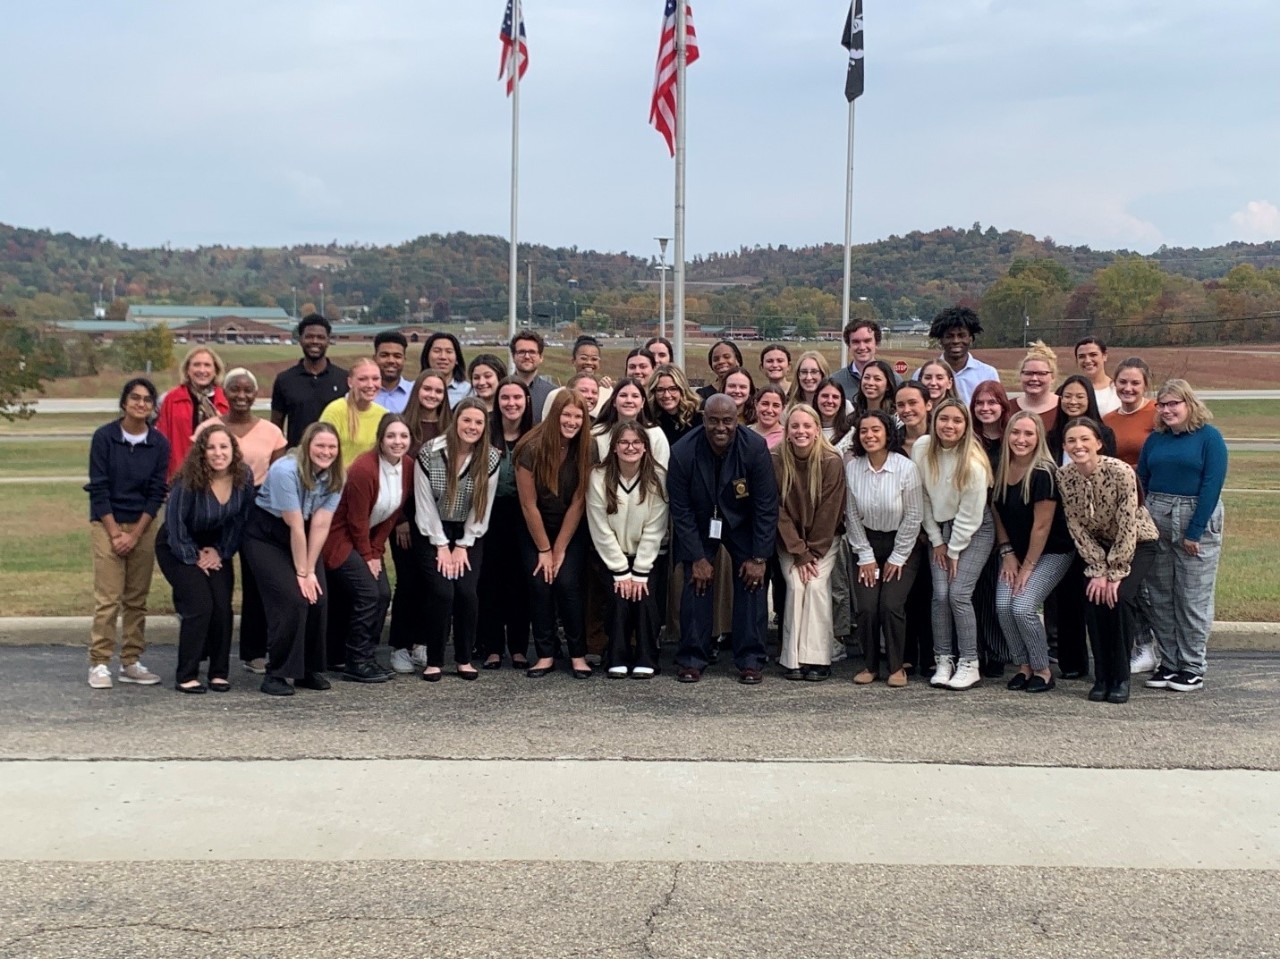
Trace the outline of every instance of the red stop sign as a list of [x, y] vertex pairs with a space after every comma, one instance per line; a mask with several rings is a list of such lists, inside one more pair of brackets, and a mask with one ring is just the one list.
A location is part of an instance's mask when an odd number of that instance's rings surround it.
[[908, 365], [905, 361], [899, 360], [894, 365], [893, 370], [900, 376], [905, 375], [908, 371]]

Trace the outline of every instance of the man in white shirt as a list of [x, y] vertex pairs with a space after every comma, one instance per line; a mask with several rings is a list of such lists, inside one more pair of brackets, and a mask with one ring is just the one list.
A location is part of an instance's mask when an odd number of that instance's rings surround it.
[[973, 392], [979, 383], [989, 380], [1000, 381], [999, 373], [994, 367], [977, 359], [970, 351], [977, 337], [983, 330], [978, 316], [973, 310], [963, 307], [952, 307], [941, 312], [936, 316], [929, 330], [929, 336], [939, 342], [942, 348], [941, 360], [952, 370], [957, 395], [965, 405], [969, 404]]

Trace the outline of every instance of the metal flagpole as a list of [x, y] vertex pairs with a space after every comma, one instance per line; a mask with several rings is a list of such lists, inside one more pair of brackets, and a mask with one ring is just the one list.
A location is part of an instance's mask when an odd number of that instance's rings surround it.
[[843, 331], [850, 321], [851, 281], [851, 258], [854, 168], [854, 140], [855, 100], [850, 100], [848, 104], [848, 131], [846, 185], [844, 247], [844, 268], [841, 335], [841, 367], [848, 366], [848, 343]]
[[518, 206], [519, 178], [519, 125], [520, 73], [519, 67], [520, 49], [520, 26], [522, 22], [521, 0], [514, 0], [511, 28], [510, 75], [512, 83], [512, 153], [510, 226], [508, 338], [514, 337], [517, 329], [518, 279]]
[[674, 257], [673, 272], [673, 330], [674, 364], [681, 369], [685, 368], [685, 164], [685, 119], [686, 47], [687, 3], [683, 0], [677, 0], [676, 41], [676, 86], [677, 108], [676, 117]]

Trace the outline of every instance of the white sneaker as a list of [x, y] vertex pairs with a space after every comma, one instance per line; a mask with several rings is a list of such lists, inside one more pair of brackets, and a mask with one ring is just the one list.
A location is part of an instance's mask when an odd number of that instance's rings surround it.
[[391, 656], [391, 667], [396, 673], [405, 674], [411, 673], [415, 671], [415, 666], [411, 658], [409, 651], [404, 649], [396, 649]]
[[100, 664], [92, 667], [89, 671], [88, 678], [88, 685], [93, 688], [98, 689], [109, 689], [113, 687], [112, 677], [108, 666]]
[[650, 667], [636, 666], [631, 673], [632, 678], [646, 679], [650, 678], [655, 674], [655, 670]]
[[957, 664], [951, 679], [946, 683], [947, 687], [953, 690], [966, 690], [981, 684], [982, 679], [978, 661], [974, 659], [961, 659]]
[[266, 661], [265, 657], [259, 657], [246, 661], [242, 660], [242, 666], [247, 672], [258, 675], [264, 675], [266, 672]]
[[935, 656], [935, 670], [930, 680], [930, 685], [936, 687], [944, 687], [948, 685], [952, 677], [955, 666], [955, 659], [950, 656]]
[[147, 668], [139, 661], [127, 666], [122, 666], [119, 672], [119, 678], [121, 682], [142, 685], [153, 685], [161, 683], [161, 678], [147, 669]]
[[1151, 672], [1155, 670], [1158, 665], [1153, 644], [1148, 643], [1136, 646], [1131, 656], [1130, 669], [1131, 674]]
[[410, 658], [413, 665], [419, 668], [426, 668], [428, 665], [428, 653], [425, 645], [414, 645], [410, 653]]
[[836, 636], [833, 641], [832, 647], [831, 662], [834, 663], [846, 660], [848, 657], [846, 643]]
[[625, 678], [629, 671], [627, 666], [616, 666], [608, 668], [607, 675], [612, 678]]

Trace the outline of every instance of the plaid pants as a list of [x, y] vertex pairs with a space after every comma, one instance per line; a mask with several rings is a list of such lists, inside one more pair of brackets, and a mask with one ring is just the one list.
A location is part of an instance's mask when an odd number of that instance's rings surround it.
[[1146, 499], [1146, 505], [1160, 534], [1157, 557], [1147, 581], [1151, 602], [1148, 612], [1160, 651], [1161, 664], [1166, 668], [1204, 675], [1207, 647], [1215, 612], [1215, 585], [1221, 550], [1223, 526], [1223, 505], [1217, 504], [1199, 542], [1199, 556], [1189, 555], [1182, 546], [1185, 529], [1196, 509], [1197, 498], [1152, 492]]

